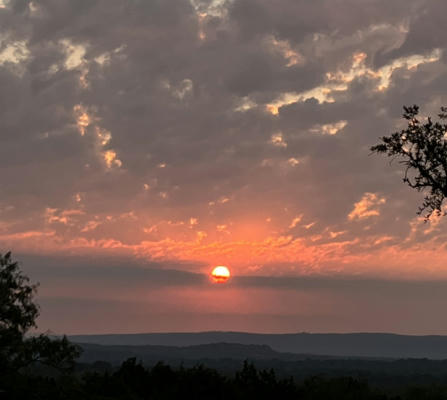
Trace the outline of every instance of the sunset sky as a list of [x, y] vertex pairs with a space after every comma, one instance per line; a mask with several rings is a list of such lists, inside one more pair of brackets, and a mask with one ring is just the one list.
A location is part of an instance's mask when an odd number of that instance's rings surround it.
[[[64, 333], [80, 333], [233, 330], [260, 332], [325, 332], [380, 331], [417, 334], [447, 334], [447, 218], [433, 218], [428, 224], [415, 214], [424, 196], [402, 184], [402, 166], [368, 151], [381, 137], [402, 128], [402, 105], [420, 104], [423, 115], [437, 115], [440, 106], [447, 104], [446, 0], [0, 0], [0, 252], [11, 250], [31, 279], [40, 283], [37, 299], [42, 308], [38, 329]], [[226, 284], [214, 284], [208, 275], [215, 265], [229, 266], [232, 276]]]

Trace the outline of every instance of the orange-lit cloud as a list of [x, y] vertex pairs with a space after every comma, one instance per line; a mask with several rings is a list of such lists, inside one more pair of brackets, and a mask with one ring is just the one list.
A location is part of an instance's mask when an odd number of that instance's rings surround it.
[[354, 209], [349, 213], [348, 218], [351, 220], [360, 219], [364, 219], [380, 215], [379, 206], [386, 203], [386, 198], [382, 197], [375, 193], [365, 193], [360, 201], [354, 204]]

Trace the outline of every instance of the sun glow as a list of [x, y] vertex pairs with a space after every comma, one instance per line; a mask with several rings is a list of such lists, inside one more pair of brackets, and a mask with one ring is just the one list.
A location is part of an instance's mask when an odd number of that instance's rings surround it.
[[230, 276], [230, 272], [228, 268], [225, 266], [216, 266], [211, 273], [212, 278], [214, 282], [219, 283], [224, 283], [228, 280]]

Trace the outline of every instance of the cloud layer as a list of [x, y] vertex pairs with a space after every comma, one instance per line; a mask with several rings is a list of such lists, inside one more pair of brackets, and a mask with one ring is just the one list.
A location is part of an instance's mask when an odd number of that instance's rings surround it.
[[[177, 269], [201, 275], [217, 264], [229, 264], [236, 275], [289, 276], [313, 275], [376, 278], [434, 279], [447, 277], [446, 222], [438, 218], [425, 225], [415, 214], [422, 197], [401, 184], [401, 167], [369, 154], [369, 147], [401, 126], [401, 105], [419, 103], [425, 115], [435, 115], [441, 105], [447, 104], [447, 74], [444, 19], [447, 3], [435, 0], [397, 1], [367, 0], [255, 0], [190, 1], [182, 0], [121, 1], [116, 0], [5, 0], [0, 3], [0, 169], [0, 240], [3, 248], [30, 255], [29, 263], [51, 256], [119, 257], [146, 266], [179, 264]], [[115, 268], [126, 276], [124, 262]], [[202, 278], [191, 278], [191, 288]], [[161, 286], [159, 275], [150, 277]], [[78, 270], [87, 277], [89, 270]]]

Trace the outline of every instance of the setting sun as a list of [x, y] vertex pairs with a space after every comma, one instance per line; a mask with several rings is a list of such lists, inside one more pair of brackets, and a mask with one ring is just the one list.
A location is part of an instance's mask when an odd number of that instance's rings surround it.
[[230, 276], [230, 272], [228, 268], [225, 266], [216, 266], [211, 273], [214, 282], [219, 283], [224, 283], [228, 280]]

